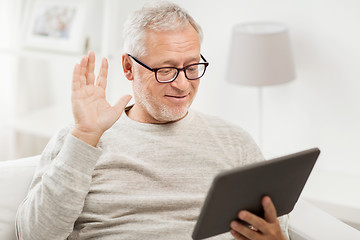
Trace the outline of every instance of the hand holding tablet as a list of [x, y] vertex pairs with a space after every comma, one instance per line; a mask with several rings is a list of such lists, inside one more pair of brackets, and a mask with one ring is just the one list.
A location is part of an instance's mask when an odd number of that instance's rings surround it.
[[[292, 211], [297, 201], [317, 159], [320, 153], [320, 149], [314, 148], [308, 150], [262, 162], [238, 168], [221, 173], [215, 177], [207, 196], [192, 235], [193, 239], [202, 239], [230, 231], [230, 224], [234, 221], [252, 224], [251, 222], [245, 221], [241, 221], [238, 215], [240, 210], [244, 210], [246, 216], [252, 219], [262, 220], [266, 219], [269, 223], [275, 214], [268, 217], [265, 211], [269, 205], [267, 204], [272, 202], [275, 207], [277, 214], [274, 216], [281, 216]], [[263, 196], [269, 196], [271, 201], [267, 198]], [[270, 206], [269, 211], [272, 211]]]
[[286, 240], [286, 239], [282, 232], [277, 216], [276, 210], [269, 196], [266, 196], [261, 200], [264, 211], [264, 219], [253, 214], [245, 210], [239, 211], [238, 218], [242, 221], [248, 224], [240, 223], [239, 221], [233, 220], [230, 225], [231, 228], [230, 233], [237, 239], [244, 239], [244, 237], [247, 239], [260, 239], [260, 237], [267, 240]]

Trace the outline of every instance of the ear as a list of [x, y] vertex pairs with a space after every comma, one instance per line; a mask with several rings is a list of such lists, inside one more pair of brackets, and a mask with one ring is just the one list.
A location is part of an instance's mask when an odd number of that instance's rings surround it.
[[122, 57], [122, 64], [125, 77], [130, 81], [132, 81], [134, 79], [133, 68], [133, 63], [128, 55], [129, 54], [123, 54]]

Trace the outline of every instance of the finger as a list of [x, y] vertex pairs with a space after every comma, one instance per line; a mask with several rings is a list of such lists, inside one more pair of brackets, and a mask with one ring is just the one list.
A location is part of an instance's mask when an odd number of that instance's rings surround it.
[[80, 65], [78, 64], [76, 64], [73, 71], [72, 86], [72, 90], [75, 91], [79, 89], [80, 89], [81, 85], [80, 74]]
[[264, 216], [266, 221], [270, 223], [275, 223], [278, 221], [277, 218], [277, 214], [276, 209], [270, 197], [266, 196], [262, 198], [262, 203], [264, 210]]
[[247, 238], [234, 230], [230, 230], [230, 232], [235, 239], [238, 240], [248, 240], [248, 238]]
[[250, 239], [255, 240], [259, 238], [260, 234], [261, 233], [252, 230], [247, 226], [237, 221], [232, 221], [230, 225], [232, 231], [229, 231], [233, 234], [235, 232], [236, 232], [235, 237], [236, 235], [236, 239]]
[[130, 95], [126, 95], [122, 97], [121, 97], [113, 107], [113, 108], [118, 116], [120, 116], [124, 110], [131, 99], [133, 97]]
[[85, 75], [87, 67], [88, 58], [89, 57], [85, 56], [81, 59], [80, 66], [80, 79], [81, 87], [86, 85], [86, 75]]
[[240, 211], [238, 215], [239, 219], [240, 219], [246, 222], [252, 226], [252, 227], [252, 229], [250, 228], [246, 226], [250, 231], [254, 232], [254, 230], [251, 230], [254, 229], [258, 230], [261, 232], [265, 232], [267, 231], [266, 224], [265, 220], [258, 216], [247, 211]]
[[103, 57], [100, 69], [99, 74], [96, 81], [96, 85], [101, 87], [105, 89], [106, 89], [107, 81], [108, 67], [108, 63], [105, 57], [104, 59]]
[[87, 84], [94, 84], [95, 80], [95, 76], [94, 72], [95, 66], [95, 53], [93, 51], [89, 51], [88, 58], [87, 70], [86, 75]]

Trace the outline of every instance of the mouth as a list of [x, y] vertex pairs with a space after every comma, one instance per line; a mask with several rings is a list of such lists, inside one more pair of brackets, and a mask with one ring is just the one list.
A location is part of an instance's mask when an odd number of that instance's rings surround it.
[[179, 99], [187, 97], [187, 95], [180, 96], [166, 95], [164, 96], [174, 98], [179, 98]]
[[188, 98], [189, 95], [188, 94], [186, 95], [165, 95], [166, 98], [174, 101], [182, 101]]

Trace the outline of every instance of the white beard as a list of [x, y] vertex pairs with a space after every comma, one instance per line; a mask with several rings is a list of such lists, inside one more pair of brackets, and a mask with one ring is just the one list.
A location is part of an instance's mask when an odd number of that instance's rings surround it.
[[192, 102], [188, 102], [186, 106], [179, 108], [172, 108], [166, 105], [161, 103], [156, 99], [144, 88], [142, 88], [141, 83], [137, 81], [138, 82], [134, 82], [134, 86], [133, 91], [134, 91], [134, 95], [138, 97], [136, 104], [138, 104], [154, 119], [159, 122], [169, 122], [176, 121], [186, 116], [190, 107], [191, 103]]

